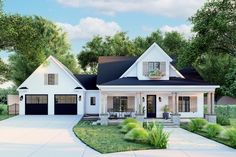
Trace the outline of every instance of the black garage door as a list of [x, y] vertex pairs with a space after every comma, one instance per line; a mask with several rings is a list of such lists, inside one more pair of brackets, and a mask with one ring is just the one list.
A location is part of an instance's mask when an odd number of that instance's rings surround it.
[[48, 113], [48, 97], [47, 95], [35, 94], [33, 95], [25, 95], [25, 114], [28, 115], [47, 115]]
[[53, 96], [55, 97], [54, 103], [55, 101], [55, 106], [54, 110], [56, 115], [76, 115], [77, 113], [77, 95], [57, 95]]

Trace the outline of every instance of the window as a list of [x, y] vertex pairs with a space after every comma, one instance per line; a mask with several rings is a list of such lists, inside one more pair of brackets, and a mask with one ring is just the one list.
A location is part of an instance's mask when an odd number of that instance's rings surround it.
[[96, 97], [90, 97], [90, 105], [92, 106], [96, 105]]
[[128, 105], [128, 97], [113, 97], [113, 111], [116, 112], [123, 112], [127, 111]]
[[179, 97], [178, 106], [178, 111], [181, 112], [190, 112], [190, 97], [188, 96], [181, 96]]
[[58, 104], [76, 104], [77, 103], [77, 99], [75, 98], [78, 96], [74, 95], [55, 95], [55, 102]]
[[48, 99], [47, 101], [47, 95], [26, 95], [26, 103], [29, 104], [47, 104]]
[[55, 74], [51, 73], [49, 74], [45, 74], [44, 79], [44, 84], [47, 85], [57, 85], [58, 83], [58, 74]]
[[148, 71], [149, 73], [158, 69], [159, 71], [160, 69], [160, 62], [148, 62]]

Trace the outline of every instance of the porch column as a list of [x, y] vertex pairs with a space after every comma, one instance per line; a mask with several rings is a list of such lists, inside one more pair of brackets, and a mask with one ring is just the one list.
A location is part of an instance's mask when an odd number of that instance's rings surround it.
[[178, 113], [178, 105], [177, 96], [177, 92], [173, 92], [172, 95], [172, 101], [173, 109], [173, 113], [176, 114]]
[[211, 114], [215, 114], [214, 107], [215, 109], [215, 93], [213, 91], [211, 94], [211, 99], [212, 97], [211, 102]]
[[211, 102], [212, 101], [211, 96], [211, 92], [208, 92], [207, 95], [207, 102], [208, 110], [208, 114], [211, 114], [212, 109], [210, 108], [212, 107]]
[[103, 97], [103, 113], [107, 113], [107, 94], [104, 94]]

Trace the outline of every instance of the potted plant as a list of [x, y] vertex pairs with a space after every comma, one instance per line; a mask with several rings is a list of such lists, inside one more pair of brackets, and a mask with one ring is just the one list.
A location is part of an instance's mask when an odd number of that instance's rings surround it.
[[169, 105], [165, 105], [162, 110], [163, 110], [163, 119], [169, 119], [169, 110], [170, 110], [168, 106]]
[[148, 76], [149, 76], [150, 79], [159, 79], [165, 75], [158, 69], [155, 70], [151, 71], [150, 71]]

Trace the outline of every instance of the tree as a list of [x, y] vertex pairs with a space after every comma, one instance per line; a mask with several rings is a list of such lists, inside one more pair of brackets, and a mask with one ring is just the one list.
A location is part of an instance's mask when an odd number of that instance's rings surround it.
[[8, 65], [1, 60], [3, 59], [0, 59], [0, 83], [1, 83], [5, 82], [7, 77], [8, 77], [9, 71]]
[[195, 40], [196, 44], [195, 48], [197, 52], [203, 53], [207, 52], [217, 54], [221, 53], [225, 53], [230, 54], [235, 56], [236, 54], [236, 13], [235, 15], [236, 9], [236, 1], [234, 0], [212, 0], [205, 3], [205, 4], [202, 8], [198, 10], [196, 14], [190, 18], [191, 21], [193, 25], [193, 31], [197, 33], [196, 36]]
[[56, 57], [65, 64], [68, 68], [74, 72], [77, 70], [76, 61], [72, 54], [70, 54], [70, 46], [66, 38], [66, 34], [59, 28], [51, 22], [41, 17], [35, 16], [22, 16], [17, 14], [15, 15], [8, 15], [4, 14], [0, 19], [0, 34], [1, 32], [0, 40], [0, 50], [5, 50], [15, 52], [14, 54], [10, 56], [9, 62], [11, 71], [10, 72], [10, 78], [17, 84], [15, 85], [19, 85], [43, 62], [50, 54]]
[[223, 86], [222, 87], [222, 93], [225, 95], [230, 96], [236, 98], [236, 76], [235, 78], [236, 74], [236, 70], [235, 68], [231, 68], [227, 74], [225, 76], [225, 82]]
[[134, 45], [132, 41], [128, 38], [125, 32], [120, 32], [118, 33], [117, 33], [113, 36], [108, 36], [104, 38], [103, 38], [99, 36], [94, 37], [91, 41], [87, 42], [80, 53], [77, 57], [78, 60], [81, 66], [84, 70], [84, 71], [89, 72], [96, 73], [96, 70], [98, 62], [98, 57], [101, 56], [133, 56], [137, 53], [137, 49]]

